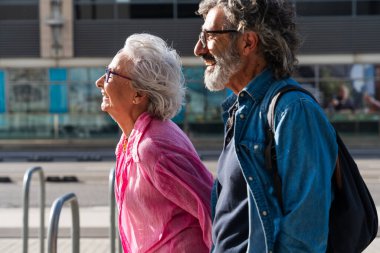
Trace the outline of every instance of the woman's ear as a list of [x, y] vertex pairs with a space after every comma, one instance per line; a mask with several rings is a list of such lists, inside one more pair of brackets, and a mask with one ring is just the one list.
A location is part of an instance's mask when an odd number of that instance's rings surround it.
[[144, 92], [138, 92], [136, 91], [135, 95], [132, 102], [134, 103], [132, 104], [140, 104], [140, 103], [145, 101], [147, 98], [147, 94]]

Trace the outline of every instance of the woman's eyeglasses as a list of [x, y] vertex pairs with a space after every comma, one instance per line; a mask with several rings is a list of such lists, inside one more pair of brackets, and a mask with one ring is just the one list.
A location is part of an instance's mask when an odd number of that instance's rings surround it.
[[111, 70], [110, 68], [106, 67], [105, 72], [105, 82], [108, 83], [109, 79], [111, 74], [114, 75], [127, 79], [132, 81], [133, 80], [129, 77], [122, 75]]

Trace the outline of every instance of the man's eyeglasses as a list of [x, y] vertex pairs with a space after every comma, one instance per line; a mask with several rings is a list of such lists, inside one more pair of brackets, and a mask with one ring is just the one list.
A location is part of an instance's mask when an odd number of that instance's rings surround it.
[[109, 79], [109, 78], [111, 74], [114, 75], [127, 79], [132, 81], [133, 80], [129, 77], [122, 75], [111, 70], [110, 68], [106, 67], [105, 72], [105, 82], [108, 83]]
[[199, 35], [199, 40], [201, 43], [203, 48], [206, 48], [207, 44], [207, 35], [210, 34], [219, 34], [232, 33], [236, 33], [239, 31], [235, 30], [212, 30], [206, 31], [208, 30], [202, 30]]

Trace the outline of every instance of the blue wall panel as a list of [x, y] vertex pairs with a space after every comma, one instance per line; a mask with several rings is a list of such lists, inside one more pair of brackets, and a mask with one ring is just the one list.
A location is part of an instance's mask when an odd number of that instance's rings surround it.
[[66, 81], [67, 79], [67, 70], [64, 68], [50, 68], [49, 71], [49, 75], [50, 81]]
[[53, 85], [50, 85], [50, 107], [49, 112], [52, 113], [64, 113], [68, 112], [67, 92], [67, 85], [63, 84], [57, 84]]
[[68, 103], [67, 78], [67, 70], [64, 68], [52, 68], [50, 69], [49, 70], [49, 75], [50, 85], [49, 89], [50, 97], [50, 101], [49, 112], [52, 113], [67, 113], [68, 111]]
[[5, 87], [5, 76], [4, 71], [0, 71], [0, 113], [4, 113], [6, 110], [6, 104]]

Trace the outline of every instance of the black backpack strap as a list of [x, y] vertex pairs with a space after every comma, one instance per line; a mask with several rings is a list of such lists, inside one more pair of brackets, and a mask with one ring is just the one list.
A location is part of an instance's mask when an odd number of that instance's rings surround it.
[[266, 167], [269, 172], [273, 174], [274, 186], [276, 195], [280, 206], [283, 210], [282, 186], [281, 178], [278, 173], [276, 157], [276, 151], [274, 137], [274, 126], [275, 110], [277, 103], [281, 96], [288, 92], [293, 91], [300, 91], [307, 94], [316, 101], [317, 101], [312, 94], [308, 91], [304, 89], [299, 86], [293, 85], [286, 85], [278, 90], [271, 100], [268, 107], [267, 118], [268, 125], [267, 136], [267, 144], [265, 150], [265, 157]]

